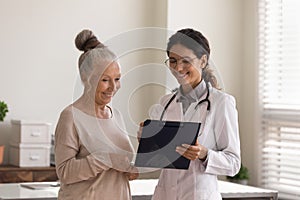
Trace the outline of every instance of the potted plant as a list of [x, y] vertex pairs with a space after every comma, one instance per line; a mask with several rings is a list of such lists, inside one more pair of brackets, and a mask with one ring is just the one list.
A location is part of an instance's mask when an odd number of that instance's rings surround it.
[[[6, 103], [4, 101], [0, 101], [0, 122], [4, 121], [5, 116], [6, 118], [6, 113], [8, 112], [8, 108]], [[4, 145], [0, 145], [0, 163], [1, 165], [3, 161], [4, 149], [5, 146]]]
[[6, 103], [4, 101], [0, 101], [0, 121], [4, 121], [5, 116], [6, 118], [6, 113], [8, 112], [8, 108]]
[[231, 182], [237, 183], [241, 184], [246, 185], [248, 184], [249, 176], [249, 172], [247, 168], [248, 167], [246, 167], [242, 164], [240, 169], [238, 173], [234, 176], [233, 177], [229, 176], [227, 176], [227, 179]]

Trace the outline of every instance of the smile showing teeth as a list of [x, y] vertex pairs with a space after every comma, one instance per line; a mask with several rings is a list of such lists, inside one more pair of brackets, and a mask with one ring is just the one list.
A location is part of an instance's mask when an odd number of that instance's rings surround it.
[[178, 78], [183, 79], [187, 77], [188, 73], [184, 73], [186, 74], [178, 74]]
[[107, 97], [112, 97], [114, 95], [111, 93], [102, 93]]

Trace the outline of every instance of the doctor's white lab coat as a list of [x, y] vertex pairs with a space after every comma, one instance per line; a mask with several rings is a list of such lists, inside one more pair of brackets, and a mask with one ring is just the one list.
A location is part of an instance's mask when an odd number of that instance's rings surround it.
[[[198, 159], [190, 162], [189, 170], [167, 169], [163, 169], [162, 171], [152, 199], [157, 200], [217, 200], [222, 199], [218, 190], [217, 175], [227, 175], [232, 176], [238, 173], [241, 164], [240, 151], [240, 143], [238, 125], [238, 116], [234, 97], [221, 91], [217, 90], [209, 85], [210, 94], [209, 99], [211, 103], [210, 111], [207, 114], [207, 103], [202, 103], [195, 109], [197, 102], [192, 103], [189, 107], [187, 111], [183, 114], [181, 103], [176, 101], [179, 95], [171, 102], [164, 115], [163, 120], [178, 121], [184, 121], [201, 122], [200, 132], [202, 132], [198, 138], [199, 143], [209, 149], [207, 158], [204, 162]], [[150, 111], [150, 115], [152, 119], [159, 119], [162, 113], [164, 107], [173, 95], [173, 93], [162, 97], [159, 105], [154, 105]], [[206, 93], [200, 99], [205, 99]]]

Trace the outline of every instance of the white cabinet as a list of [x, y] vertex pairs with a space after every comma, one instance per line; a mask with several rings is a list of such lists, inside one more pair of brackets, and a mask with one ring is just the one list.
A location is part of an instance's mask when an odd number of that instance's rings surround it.
[[50, 124], [48, 123], [30, 121], [20, 120], [11, 120], [13, 132], [12, 134], [11, 141], [14, 143], [28, 143], [33, 144], [31, 143], [40, 144], [51, 144]]
[[50, 126], [51, 124], [43, 122], [23, 120], [11, 120], [12, 126], [12, 130], [13, 130], [10, 143], [10, 148], [9, 163], [16, 166], [23, 167], [43, 167], [50, 166], [50, 159], [51, 139]]
[[50, 152], [51, 144], [47, 145], [43, 144], [44, 145], [34, 144], [21, 144], [23, 143], [15, 144], [11, 143], [10, 146], [10, 164], [22, 167], [39, 167], [50, 166]]

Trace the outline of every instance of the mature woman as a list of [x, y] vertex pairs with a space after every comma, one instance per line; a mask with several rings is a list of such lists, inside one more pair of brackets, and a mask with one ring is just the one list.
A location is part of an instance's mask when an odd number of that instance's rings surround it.
[[126, 200], [131, 199], [131, 195], [129, 185], [129, 180], [136, 178], [138, 174], [132, 173], [135, 169], [130, 165], [133, 149], [128, 136], [126, 132], [122, 116], [119, 112], [108, 105], [120, 87], [120, 77], [121, 79], [120, 67], [114, 54], [109, 49], [99, 42], [92, 32], [88, 30], [83, 30], [77, 36], [75, 40], [76, 47], [83, 52], [79, 58], [79, 70], [81, 79], [84, 86], [84, 91], [81, 97], [62, 111], [56, 128], [55, 137], [55, 154], [57, 174], [61, 183], [59, 194], [59, 198], [64, 200], [85, 199], [95, 199]]
[[233, 176], [239, 171], [240, 165], [240, 146], [238, 126], [238, 117], [234, 97], [219, 90], [217, 80], [208, 64], [210, 53], [210, 49], [208, 41], [200, 32], [192, 29], [182, 29], [170, 37], [167, 47], [167, 52], [168, 58], [166, 63], [180, 85], [179, 89], [173, 94], [169, 94], [161, 98], [160, 104], [154, 107], [151, 112], [152, 119], [160, 119], [172, 121], [183, 121], [198, 122], [202, 124], [198, 135], [198, 139], [195, 145], [182, 144], [176, 148], [176, 152], [191, 161], [188, 170], [170, 169], [163, 169], [160, 176], [159, 181], [152, 200], [215, 200], [222, 199], [218, 190], [217, 175], [224, 175]]

